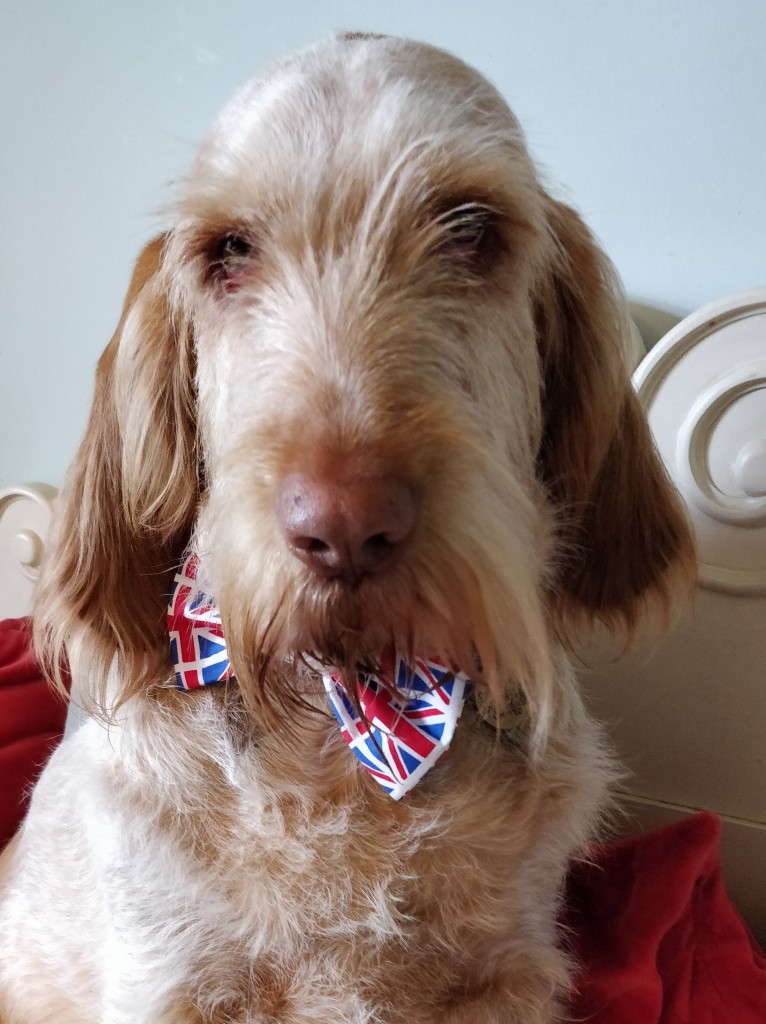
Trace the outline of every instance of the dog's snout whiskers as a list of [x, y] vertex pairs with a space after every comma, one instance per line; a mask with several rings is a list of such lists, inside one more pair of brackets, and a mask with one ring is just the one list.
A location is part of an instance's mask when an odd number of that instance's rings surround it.
[[417, 504], [413, 490], [407, 482], [394, 475], [359, 477], [343, 480], [321, 479], [305, 473], [291, 473], [281, 482], [277, 497], [277, 520], [290, 552], [317, 575], [324, 578], [340, 578], [345, 582], [356, 583], [366, 575], [390, 568], [400, 556], [415, 528]]

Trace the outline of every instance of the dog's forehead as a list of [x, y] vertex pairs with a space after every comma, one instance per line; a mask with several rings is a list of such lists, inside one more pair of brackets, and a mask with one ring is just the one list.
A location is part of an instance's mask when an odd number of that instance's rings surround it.
[[347, 35], [325, 41], [277, 64], [242, 88], [222, 111], [201, 150], [197, 170], [219, 173], [236, 170], [255, 156], [278, 167], [332, 152], [348, 159], [348, 148], [398, 149], [427, 137], [462, 138], [468, 151], [472, 135], [522, 139], [518, 124], [500, 94], [482, 75], [452, 55], [428, 45], [392, 37]]

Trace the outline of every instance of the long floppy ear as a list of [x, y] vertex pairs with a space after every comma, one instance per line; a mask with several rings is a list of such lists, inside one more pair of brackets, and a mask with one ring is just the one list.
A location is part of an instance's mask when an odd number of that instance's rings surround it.
[[[97, 366], [94, 398], [85, 434], [65, 483], [42, 572], [35, 608], [35, 638], [41, 661], [60, 685], [62, 664], [68, 660], [74, 674], [90, 669], [95, 680], [106, 680], [108, 667], [117, 656], [121, 689], [117, 696], [117, 705], [144, 685], [168, 659], [163, 623], [164, 607], [175, 560], [190, 531], [199, 493], [190, 330], [172, 313], [161, 270], [164, 235], [148, 244], [137, 261], [117, 329]], [[95, 692], [92, 696], [104, 707], [105, 692]]]
[[629, 379], [625, 344], [627, 325], [623, 296], [614, 270], [577, 214], [562, 204], [549, 200], [548, 222], [553, 248], [538, 289], [537, 320], [543, 377], [544, 436], [539, 456], [539, 471], [558, 510], [561, 545], [560, 564], [551, 599], [564, 629], [586, 616], [633, 629], [645, 600], [655, 598], [667, 614], [679, 592], [689, 592], [697, 569], [694, 547], [684, 509], [656, 450], [647, 423]]

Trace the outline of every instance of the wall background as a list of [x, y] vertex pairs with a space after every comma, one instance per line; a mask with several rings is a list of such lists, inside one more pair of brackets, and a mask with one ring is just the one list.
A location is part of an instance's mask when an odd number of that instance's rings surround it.
[[766, 283], [766, 4], [761, 0], [579, 0], [355, 0], [216, 0], [124, 0], [37, 0], [24, 4], [5, 3], [0, 22], [0, 488], [32, 478], [58, 485], [85, 423], [95, 362], [117, 321], [132, 262], [143, 242], [164, 224], [162, 213], [207, 126], [233, 90], [269, 61], [336, 29], [353, 28], [411, 35], [452, 50], [487, 74], [506, 96], [526, 129], [530, 146], [555, 193], [578, 207], [610, 252], [632, 298], [680, 315], [729, 293]]

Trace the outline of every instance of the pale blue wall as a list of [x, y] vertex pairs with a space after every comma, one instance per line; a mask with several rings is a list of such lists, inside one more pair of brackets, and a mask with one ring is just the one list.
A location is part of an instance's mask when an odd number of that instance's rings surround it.
[[305, 0], [147, 0], [5, 3], [0, 23], [0, 393], [0, 487], [27, 478], [59, 483], [85, 422], [95, 360], [116, 322], [132, 259], [145, 239], [162, 223], [161, 210], [211, 119], [234, 88], [271, 59], [339, 28], [369, 29], [418, 37], [451, 49], [487, 73], [504, 92], [527, 129], [530, 146], [558, 192], [579, 207], [610, 251], [632, 297], [682, 313], [728, 293], [766, 283], [766, 9], [765, 0], [483, 0], [340, 0], [334, 3]]

